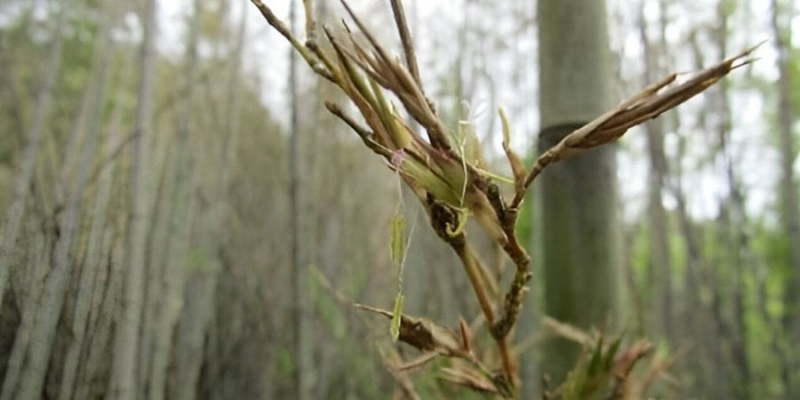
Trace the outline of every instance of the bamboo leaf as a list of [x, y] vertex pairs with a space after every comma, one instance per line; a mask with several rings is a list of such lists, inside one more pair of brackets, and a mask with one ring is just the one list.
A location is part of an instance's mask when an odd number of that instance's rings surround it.
[[525, 168], [521, 160], [513, 151], [510, 147], [510, 142], [511, 130], [510, 123], [504, 109], [502, 107], [497, 110], [501, 119], [503, 134], [503, 142], [502, 144], [513, 173], [515, 188], [518, 192], [520, 191], [525, 192], [524, 184], [526, 173]]
[[504, 149], [510, 149], [510, 132], [511, 130], [509, 121], [506, 113], [503, 107], [498, 108], [498, 113], [500, 117], [502, 126], [503, 136], [503, 140], [502, 144]]
[[429, 192], [439, 199], [451, 205], [458, 205], [460, 202], [460, 193], [449, 184], [441, 177], [432, 172], [428, 167], [412, 157], [408, 157], [402, 164], [400, 171], [403, 176], [408, 178], [420, 185], [425, 190]]
[[481, 146], [473, 125], [468, 119], [464, 121], [459, 121], [457, 132], [457, 141], [461, 157], [472, 166], [480, 168], [485, 168], [487, 164], [483, 156]]
[[399, 337], [402, 318], [402, 314], [404, 299], [403, 293], [398, 293], [395, 299], [394, 307], [390, 327], [390, 334], [393, 341], [396, 342]]
[[470, 330], [469, 326], [463, 317], [459, 317], [459, 331], [461, 343], [463, 349], [466, 353], [470, 353], [472, 351], [471, 348], [472, 334]]
[[407, 146], [411, 141], [411, 139], [408, 132], [403, 130], [398, 127], [395, 121], [395, 116], [392, 105], [386, 99], [381, 88], [373, 79], [369, 79], [369, 83], [376, 101], [376, 109], [381, 120], [387, 131], [394, 146], [399, 149]]
[[611, 370], [618, 350], [622, 342], [623, 336], [620, 336], [611, 343], [607, 352], [604, 368], [607, 371]]
[[394, 215], [391, 220], [390, 257], [393, 263], [398, 269], [401, 267], [405, 254], [407, 241], [406, 238], [406, 228], [407, 224], [404, 215]]
[[592, 377], [593, 376], [601, 372], [601, 366], [603, 363], [603, 349], [604, 343], [603, 336], [600, 337], [592, 354], [588, 367], [588, 376]]

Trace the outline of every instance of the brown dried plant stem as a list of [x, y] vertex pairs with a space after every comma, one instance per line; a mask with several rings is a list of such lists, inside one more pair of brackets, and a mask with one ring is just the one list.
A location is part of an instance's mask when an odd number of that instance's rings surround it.
[[516, 369], [512, 360], [506, 339], [507, 331], [502, 334], [497, 334], [495, 327], [497, 322], [482, 274], [483, 266], [480, 265], [480, 261], [469, 244], [464, 233], [453, 236], [448, 230], [450, 226], [458, 225], [455, 214], [447, 207], [437, 202], [432, 202], [430, 208], [432, 226], [441, 239], [448, 243], [455, 252], [463, 265], [480, 306], [498, 349], [505, 378], [514, 386], [517, 380]]

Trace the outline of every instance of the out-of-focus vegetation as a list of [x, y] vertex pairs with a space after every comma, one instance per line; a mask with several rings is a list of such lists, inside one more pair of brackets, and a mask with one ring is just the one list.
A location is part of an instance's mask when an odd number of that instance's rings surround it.
[[[341, 93], [299, 64], [294, 88], [289, 86], [289, 49], [248, 3], [227, 1], [7, 0], [0, 2], [0, 194], [0, 399], [193, 398], [299, 398], [294, 378], [300, 364], [304, 371], [304, 398], [407, 398], [409, 384], [421, 398], [483, 398], [456, 386], [436, 371], [453, 366], [446, 359], [403, 372], [397, 366], [420, 355], [413, 349], [391, 343], [388, 320], [351, 308], [352, 301], [391, 310], [398, 279], [389, 254], [390, 220], [398, 208], [397, 178], [363, 147], [357, 136], [324, 109], [323, 100], [342, 101]], [[700, 97], [625, 136], [617, 152], [623, 243], [619, 256], [625, 279], [625, 349], [636, 350], [635, 337], [645, 337], [655, 344], [654, 354], [633, 372], [652, 381], [650, 395], [656, 398], [790, 399], [800, 394], [800, 355], [793, 344], [800, 338], [800, 243], [797, 191], [797, 75], [800, 65], [791, 30], [797, 7], [790, 1], [750, 2], [738, 0], [607, 0], [616, 101], [671, 72], [700, 69], [766, 39], [757, 62], [741, 69]], [[518, 154], [533, 154], [539, 117], [536, 105], [537, 19], [535, 2], [410, 2], [406, 3], [424, 82], [448, 127], [466, 119], [473, 122], [494, 170], [505, 168], [500, 124], [493, 111], [502, 104], [510, 113]], [[439, 242], [410, 192], [401, 195], [411, 236], [404, 272], [405, 311], [456, 328], [462, 315], [482, 340], [488, 339], [469, 285], [455, 255]], [[525, 379], [540, 381], [539, 369], [528, 369], [550, 343], [542, 332], [561, 332], [541, 318], [546, 288], [535, 278], [516, 333]], [[520, 215], [521, 239], [533, 256], [534, 274], [541, 274], [541, 209], [525, 208]], [[490, 241], [479, 238], [476, 248], [505, 288], [513, 271]], [[372, 27], [391, 26], [391, 10], [381, 2], [354, 2], [355, 11]], [[604, 347], [593, 334], [576, 372], [605, 356], [617, 332], [608, 332]], [[343, 13], [338, 3], [312, 0], [320, 22], [334, 25]], [[296, 318], [303, 318], [305, 345], [297, 346]], [[292, 132], [289, 105], [292, 97], [300, 110]], [[394, 44], [394, 29], [376, 30], [380, 39]], [[303, 267], [298, 294], [295, 260]], [[295, 233], [300, 247], [294, 257], [290, 239]], [[299, 163], [291, 168], [292, 138]]]

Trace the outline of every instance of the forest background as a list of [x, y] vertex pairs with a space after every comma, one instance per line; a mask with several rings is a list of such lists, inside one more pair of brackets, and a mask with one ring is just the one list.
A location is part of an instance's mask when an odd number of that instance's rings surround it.
[[[0, 209], [3, 213], [0, 247], [0, 399], [147, 398], [158, 399], [387, 398], [408, 378], [423, 399], [473, 395], [444, 381], [430, 366], [399, 375], [393, 367], [416, 353], [390, 341], [389, 321], [348, 306], [352, 301], [391, 310], [398, 277], [389, 258], [390, 220], [401, 204], [412, 231], [404, 273], [405, 312], [457, 327], [459, 315], [471, 322], [480, 312], [456, 257], [436, 238], [409, 193], [398, 193], [398, 178], [363, 147], [357, 137], [324, 109], [324, 100], [342, 100], [340, 93], [315, 78], [247, 1], [2, 0], [0, 6]], [[792, 399], [800, 393], [800, 288], [800, 225], [796, 160], [799, 52], [794, 48], [798, 9], [793, 1], [695, 0], [606, 1], [614, 104], [668, 73], [697, 70], [768, 39], [757, 51], [758, 58], [697, 98], [626, 135], [615, 147], [619, 196], [614, 206], [622, 238], [618, 252], [626, 336], [647, 338], [657, 345], [651, 361], [671, 364], [650, 388], [657, 398]], [[514, 129], [513, 147], [531, 165], [540, 128], [538, 20], [536, 1], [456, 1], [407, 1], [406, 10], [417, 47], [422, 78], [443, 119], [452, 127], [465, 120], [473, 123], [490, 165], [507, 176], [496, 108], [504, 106]], [[534, 376], [550, 339], [541, 321], [547, 292], [567, 296], [569, 292], [543, 283], [540, 188], [534, 185], [521, 220], [521, 237], [533, 258], [534, 280], [516, 335], [524, 372]], [[392, 13], [384, 2], [352, 1], [353, 9], [387, 43], [400, 44], [390, 26]], [[338, 1], [313, 1], [319, 21], [332, 24], [344, 13]], [[498, 249], [488, 245], [480, 251], [500, 276], [510, 275]], [[528, 379], [524, 399], [542, 389], [538, 379]], [[275, 11], [290, 22], [289, 2], [275, 2]], [[302, 7], [297, 4], [296, 31], [302, 31]]]

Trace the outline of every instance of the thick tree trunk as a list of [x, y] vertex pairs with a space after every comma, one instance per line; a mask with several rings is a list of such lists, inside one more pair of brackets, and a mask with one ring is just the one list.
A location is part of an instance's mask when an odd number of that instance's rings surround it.
[[[621, 281], [617, 208], [615, 147], [611, 144], [553, 166], [541, 176], [544, 279], [545, 283], [545, 313], [556, 319], [583, 327], [613, 328], [621, 322], [621, 296], [623, 289]], [[540, 53], [540, 74], [542, 130], [538, 150], [544, 152], [573, 130], [585, 124], [609, 108], [611, 76], [606, 23], [605, 1], [555, 0], [541, 0], [538, 4]], [[573, 364], [579, 349], [577, 345], [560, 340], [550, 345], [543, 366], [558, 383]]]

